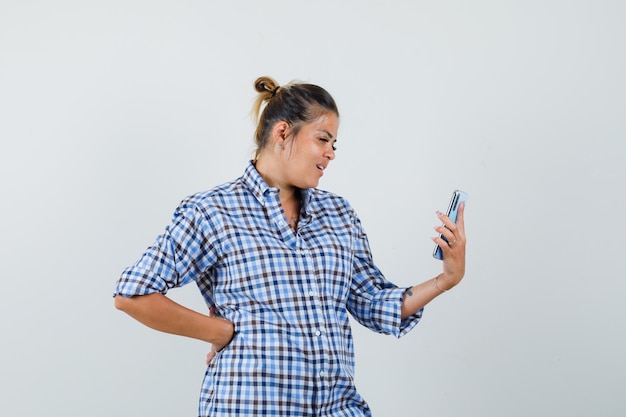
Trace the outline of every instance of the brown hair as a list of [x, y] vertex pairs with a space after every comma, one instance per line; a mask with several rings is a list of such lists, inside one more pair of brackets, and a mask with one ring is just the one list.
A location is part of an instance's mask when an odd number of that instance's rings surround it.
[[303, 125], [314, 120], [325, 113], [333, 113], [339, 118], [337, 105], [331, 95], [323, 88], [313, 84], [303, 83], [293, 81], [284, 86], [279, 86], [275, 80], [264, 75], [255, 81], [254, 86], [258, 94], [253, 106], [252, 112], [257, 124], [255, 135], [255, 142], [257, 146], [255, 161], [261, 149], [265, 147], [269, 139], [271, 130], [276, 122], [285, 121], [290, 125], [292, 134], [296, 135]]

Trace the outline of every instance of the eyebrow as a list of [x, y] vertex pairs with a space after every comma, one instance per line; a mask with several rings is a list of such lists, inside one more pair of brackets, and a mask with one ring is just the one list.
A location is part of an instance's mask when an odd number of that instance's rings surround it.
[[333, 139], [333, 135], [329, 132], [325, 130], [321, 129], [318, 131], [323, 132], [328, 135], [330, 139]]

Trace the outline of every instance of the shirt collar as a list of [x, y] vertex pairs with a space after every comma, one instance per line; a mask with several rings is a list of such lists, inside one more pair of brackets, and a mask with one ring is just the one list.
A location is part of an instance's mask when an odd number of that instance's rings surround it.
[[265, 201], [266, 199], [265, 194], [271, 190], [270, 188], [258, 172], [255, 167], [252, 161], [249, 162], [242, 176], [242, 181], [255, 197], [262, 205], [265, 205]]
[[[242, 177], [243, 182], [261, 204], [265, 206], [267, 198], [267, 193], [272, 192], [277, 192], [277, 189], [269, 187], [256, 169], [256, 168], [251, 160], [247, 165]], [[309, 210], [312, 194], [311, 189], [301, 189], [302, 205], [305, 213], [309, 214]]]

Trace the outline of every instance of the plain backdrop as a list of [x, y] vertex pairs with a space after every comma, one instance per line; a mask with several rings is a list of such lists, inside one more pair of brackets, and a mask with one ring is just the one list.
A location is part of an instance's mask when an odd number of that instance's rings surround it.
[[[255, 77], [268, 74], [284, 84], [295, 78], [322, 85], [334, 95], [342, 112], [337, 155], [319, 186], [347, 197], [360, 215], [370, 240], [376, 262], [389, 279], [403, 287], [429, 279], [440, 271], [441, 263], [432, 258], [435, 210], [445, 210], [452, 189], [459, 188], [470, 194], [466, 215], [468, 240], [466, 277], [462, 284], [429, 304], [421, 324], [400, 340], [355, 326], [356, 384], [377, 416], [626, 416], [626, 352], [624, 182], [626, 178], [626, 3], [618, 0], [557, 0], [215, 1], [131, 0], [59, 1], [5, 0], [0, 1], [0, 188], [1, 192], [0, 271], [4, 285], [1, 304], [0, 416], [195, 416], [208, 345], [202, 342], [152, 331], [113, 308], [112, 292], [117, 278], [161, 233], [182, 197], [239, 177], [252, 154], [254, 125], [250, 117]], [[200, 311], [207, 311], [194, 284], [169, 293], [174, 299]]]

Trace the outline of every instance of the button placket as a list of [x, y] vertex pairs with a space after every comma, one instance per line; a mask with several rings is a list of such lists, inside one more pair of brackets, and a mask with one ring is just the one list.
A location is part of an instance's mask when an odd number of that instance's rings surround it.
[[306, 240], [300, 235], [298, 235], [296, 253], [301, 263], [303, 269], [309, 278], [309, 285], [302, 290], [307, 299], [310, 306], [311, 322], [314, 326], [310, 328], [310, 336], [315, 346], [315, 350], [320, 359], [317, 363], [317, 374], [320, 379], [321, 386], [327, 389], [330, 383], [328, 379], [329, 373], [329, 359], [328, 354], [331, 349], [326, 330], [326, 322], [322, 299], [321, 284], [322, 280], [318, 273], [313, 253], [310, 249], [306, 247]]

